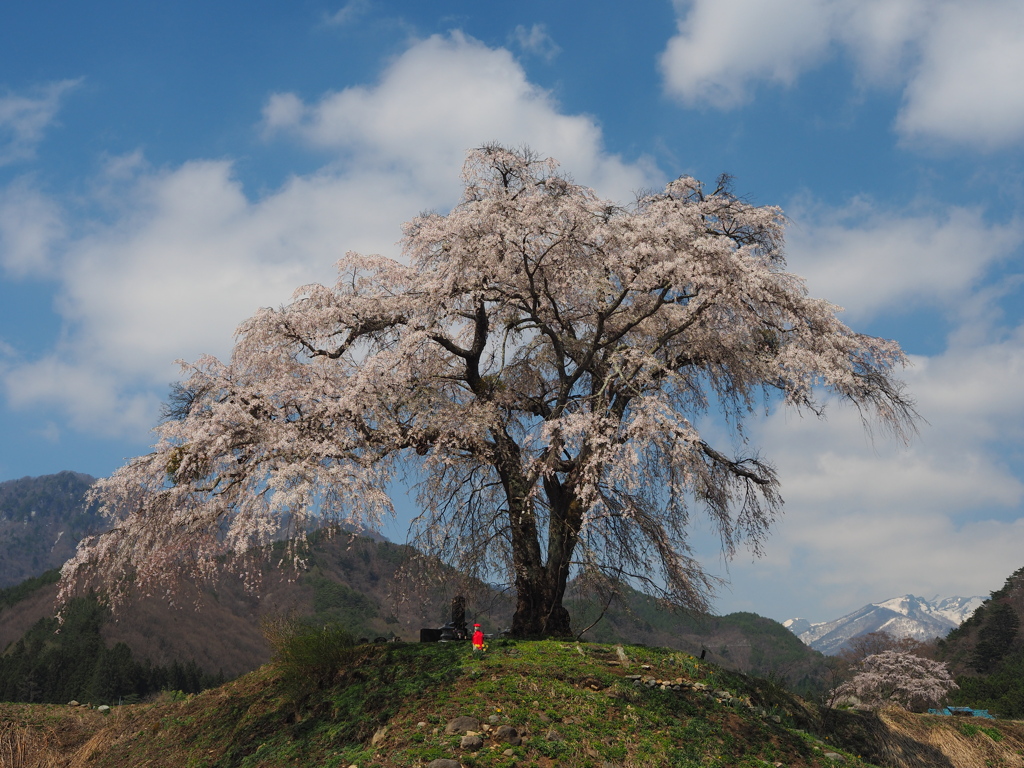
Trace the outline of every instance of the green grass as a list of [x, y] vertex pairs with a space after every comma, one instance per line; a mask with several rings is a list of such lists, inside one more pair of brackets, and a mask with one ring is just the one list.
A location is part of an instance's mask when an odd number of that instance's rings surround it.
[[1001, 732], [996, 727], [990, 727], [982, 726], [978, 729], [994, 741], [999, 742], [1004, 738]]
[[[798, 699], [674, 650], [626, 645], [629, 664], [620, 665], [614, 646], [554, 641], [493, 640], [483, 656], [474, 656], [466, 644], [353, 644], [350, 637], [332, 628], [312, 632], [301, 628], [278, 637], [276, 662], [217, 689], [184, 699], [121, 708], [110, 717], [110, 741], [87, 761], [94, 768], [139, 764], [161, 767], [275, 768], [282, 766], [389, 768], [423, 765], [438, 757], [454, 757], [468, 768], [600, 768], [605, 762], [630, 768], [761, 768], [766, 765], [827, 766], [819, 748], [786, 726], [806, 716]], [[460, 736], [444, 734], [444, 725], [460, 714], [515, 727], [524, 738], [515, 748], [489, 739], [478, 753], [460, 750]], [[635, 684], [626, 674], [699, 683], [708, 689], [666, 690]], [[729, 692], [728, 700], [713, 699], [716, 690]], [[848, 766], [867, 765], [850, 755]], [[782, 723], [773, 722], [768, 712], [779, 712]]]
[[1003, 740], [1004, 736], [997, 728], [990, 726], [985, 726], [974, 723], [966, 722], [961, 722], [957, 724], [958, 730], [966, 736], [970, 737], [981, 733], [987, 736], [995, 742], [999, 742]]

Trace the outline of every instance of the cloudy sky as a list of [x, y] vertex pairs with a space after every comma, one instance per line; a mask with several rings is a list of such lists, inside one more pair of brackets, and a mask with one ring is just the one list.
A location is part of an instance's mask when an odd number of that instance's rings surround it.
[[1024, 5], [1017, 0], [680, 0], [494, 3], [300, 0], [296, 2], [138, 3], [127, 0], [41, 0], [0, 9], [0, 480], [72, 469], [101, 476], [147, 448], [161, 401], [179, 371], [173, 361], [229, 351], [234, 327], [260, 306], [279, 305], [302, 283], [332, 281], [333, 263], [347, 250], [396, 255], [401, 223], [424, 209], [447, 210], [459, 195], [458, 173], [466, 149], [488, 142], [526, 143], [608, 197], [619, 201], [685, 173], [707, 181], [729, 172], [743, 197], [787, 211], [789, 265], [815, 293], [845, 307], [844, 319], [858, 330], [899, 340], [914, 361], [904, 375], [926, 421], [909, 449], [864, 432], [855, 413], [834, 406], [823, 423], [778, 410], [756, 425], [752, 437], [779, 466], [787, 508], [760, 560], [743, 551], [728, 565], [700, 530], [694, 538], [709, 568], [732, 581], [716, 601], [718, 611], [751, 610], [776, 618], [831, 619], [865, 604], [908, 592], [924, 596], [987, 594], [1024, 562], [1024, 390], [1018, 382], [1024, 370]]

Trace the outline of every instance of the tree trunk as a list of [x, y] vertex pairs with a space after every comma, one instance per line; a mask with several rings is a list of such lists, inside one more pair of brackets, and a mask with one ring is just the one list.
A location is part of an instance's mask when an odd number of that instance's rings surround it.
[[559, 573], [553, 572], [542, 562], [540, 544], [531, 501], [520, 498], [520, 503], [510, 504], [510, 526], [512, 538], [513, 564], [515, 573], [516, 609], [512, 622], [511, 633], [515, 637], [569, 636], [571, 632], [568, 611], [561, 605], [565, 587], [565, 578], [558, 579]]
[[[530, 567], [516, 570], [517, 605], [512, 625], [512, 634], [517, 637], [555, 636], [562, 637], [572, 636], [570, 616], [563, 603], [573, 552], [577, 543], [582, 516], [579, 505], [571, 492], [553, 477], [544, 481], [551, 517], [548, 528], [547, 563], [541, 563], [539, 558], [530, 562]], [[539, 555], [540, 547], [535, 526], [532, 526], [533, 548]], [[516, 547], [516, 536], [527, 533], [513, 526], [513, 551]]]
[[518, 638], [545, 637], [571, 637], [570, 615], [568, 611], [562, 604], [562, 596], [564, 592], [564, 583], [561, 590], [547, 581], [545, 569], [538, 573], [539, 579], [527, 581], [517, 577], [516, 588], [517, 595], [516, 610], [512, 622], [511, 634]]
[[570, 615], [562, 603], [565, 592], [572, 554], [578, 539], [582, 515], [571, 489], [554, 478], [544, 479], [544, 485], [551, 516], [548, 527], [547, 563], [543, 559], [534, 505], [527, 479], [523, 475], [519, 445], [504, 431], [495, 431], [495, 468], [502, 482], [507, 499], [516, 593], [516, 608], [510, 633], [515, 637], [571, 637]]

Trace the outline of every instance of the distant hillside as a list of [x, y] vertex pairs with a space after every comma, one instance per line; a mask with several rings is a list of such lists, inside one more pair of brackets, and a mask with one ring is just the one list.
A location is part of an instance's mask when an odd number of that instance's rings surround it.
[[[237, 579], [225, 578], [213, 592], [190, 592], [177, 599], [181, 609], [169, 609], [163, 599], [139, 599], [114, 620], [104, 622], [102, 633], [110, 646], [124, 641], [137, 657], [161, 665], [194, 660], [204, 670], [233, 677], [256, 668], [270, 657], [259, 624], [266, 617], [290, 612], [311, 622], [341, 621], [359, 636], [395, 636], [417, 640], [421, 626], [440, 627], [449, 617], [449, 602], [456, 592], [467, 592], [469, 620], [481, 619], [489, 632], [510, 626], [511, 599], [479, 585], [470, 585], [439, 565], [432, 588], [410, 592], [398, 573], [415, 552], [376, 537], [342, 535], [334, 539], [315, 533], [305, 572], [296, 581], [294, 573], [267, 567], [259, 600], [245, 593]], [[639, 642], [683, 649], [747, 673], [780, 675], [801, 690], [813, 685], [824, 662], [775, 622], [752, 614], [695, 617], [667, 610], [644, 594], [629, 591], [584, 638], [589, 640]], [[82, 505], [85, 493], [95, 479], [77, 472], [0, 482], [0, 587], [11, 586], [60, 566], [71, 555], [82, 536], [102, 531], [105, 521]], [[15, 591], [17, 606], [0, 604], [0, 650], [24, 635], [39, 619], [51, 615], [55, 591], [52, 578], [26, 594]], [[576, 632], [591, 624], [600, 610], [590, 603], [571, 605]]]
[[[825, 660], [820, 653], [809, 648], [778, 622], [753, 613], [741, 612], [724, 616], [696, 615], [669, 609], [648, 595], [627, 589], [622, 600], [612, 605], [602, 620], [583, 635], [584, 639], [596, 642], [629, 642], [680, 649], [699, 657], [703, 651], [705, 658], [730, 669], [749, 674], [775, 677], [784, 681], [794, 690], [807, 692], [817, 687], [825, 669]], [[574, 626], [578, 631], [592, 622], [598, 613], [595, 606], [574, 605]]]
[[1024, 638], [1019, 631], [1024, 615], [1024, 567], [1008, 576], [1002, 588], [997, 590], [958, 628], [949, 634], [940, 645], [944, 657], [957, 672], [980, 673], [992, 672], [1007, 656], [1024, 647]]
[[[396, 573], [416, 554], [411, 548], [358, 536], [314, 534], [306, 560], [306, 570], [297, 577], [293, 571], [273, 567], [279, 557], [270, 557], [263, 573], [263, 587], [258, 597], [246, 593], [240, 580], [227, 574], [214, 588], [201, 592], [184, 586], [176, 608], [155, 597], [138, 599], [114, 616], [104, 610], [98, 630], [96, 654], [123, 644], [137, 661], [161, 667], [194, 664], [206, 674], [233, 677], [251, 671], [270, 659], [270, 651], [260, 623], [288, 617], [316, 626], [339, 622], [358, 638], [397, 637], [418, 640], [420, 627], [441, 627], [450, 617], [450, 601], [456, 591], [464, 591], [468, 598], [467, 618], [484, 622], [490, 630], [507, 626], [511, 611], [508, 599], [483, 591], [462, 590], [454, 574], [426, 589], [408, 593]], [[0, 592], [0, 654], [36, 630], [54, 614], [57, 571]], [[56, 673], [48, 667], [61, 662], [42, 648], [35, 668], [27, 658], [18, 669], [31, 667], [39, 678]]]
[[67, 471], [56, 474], [0, 482], [0, 588], [11, 586], [60, 566], [73, 554], [80, 539], [105, 529], [105, 521], [93, 511], [85, 508], [84, 496], [95, 479], [88, 475]]
[[[415, 551], [408, 547], [346, 534], [331, 537], [312, 535], [305, 571], [296, 579], [293, 571], [266, 566], [259, 598], [246, 594], [237, 578], [225, 577], [215, 589], [204, 593], [186, 591], [179, 599], [180, 608], [171, 608], [158, 598], [141, 599], [103, 621], [100, 631], [107, 648], [123, 642], [137, 660], [160, 666], [194, 663], [207, 674], [223, 674], [231, 679], [269, 661], [270, 651], [260, 627], [263, 620], [289, 615], [315, 627], [338, 621], [358, 637], [394, 636], [415, 642], [422, 627], [439, 627], [449, 619], [451, 597], [460, 592], [467, 596], [467, 620], [482, 622], [488, 632], [496, 632], [510, 625], [512, 606], [509, 596], [467, 583], [440, 565], [429, 589], [413, 589], [398, 575], [401, 568], [414, 565]], [[621, 603], [613, 605], [601, 621], [582, 636], [587, 641], [640, 643], [676, 648], [707, 659], [744, 673], [775, 676], [801, 691], [813, 690], [824, 670], [824, 657], [808, 648], [778, 623], [750, 613], [696, 617], [666, 609], [649, 596], [630, 591]], [[0, 652], [53, 612], [55, 574], [0, 593]], [[593, 603], [571, 603], [577, 632], [592, 623], [600, 610]]]
[[956, 675], [960, 689], [953, 697], [955, 703], [989, 708], [1005, 717], [1024, 717], [1024, 575], [1023, 567], [1008, 577], [1003, 587], [996, 591], [958, 628], [937, 644], [939, 658], [947, 662]]
[[[94, 598], [76, 598], [66, 606], [61, 624], [54, 618], [41, 618], [16, 642], [11, 644], [0, 657], [0, 701], [15, 701], [65, 703], [71, 700], [89, 701], [137, 701], [165, 690], [177, 690], [194, 693], [225, 682], [222, 675], [205, 673], [192, 661], [182, 663], [175, 661], [166, 666], [154, 665], [146, 660], [139, 660], [123, 642], [108, 646], [100, 633], [106, 613]], [[0, 766], [6, 764], [0, 755]]]

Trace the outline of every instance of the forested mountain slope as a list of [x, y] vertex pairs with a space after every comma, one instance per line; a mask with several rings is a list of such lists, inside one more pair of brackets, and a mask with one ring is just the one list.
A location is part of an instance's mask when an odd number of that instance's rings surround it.
[[[680, 649], [699, 657], [703, 654], [705, 658], [729, 669], [762, 676], [777, 676], [798, 692], [809, 692], [818, 686], [825, 669], [825, 660], [822, 654], [809, 648], [779, 622], [746, 611], [723, 616], [690, 614], [669, 609], [648, 595], [625, 588], [621, 599], [611, 606], [599, 623], [583, 634], [583, 639], [598, 642], [629, 642]], [[573, 605], [577, 631], [593, 622], [599, 612], [599, 606], [593, 604]]]
[[[483, 585], [469, 583], [443, 566], [422, 561], [410, 547], [348, 534], [313, 536], [302, 573], [266, 566], [259, 596], [246, 594], [238, 578], [223, 577], [216, 588], [202, 593], [186, 590], [179, 597], [176, 609], [157, 597], [137, 600], [114, 616], [105, 615], [98, 629], [106, 649], [123, 642], [135, 661], [163, 667], [193, 663], [206, 674], [233, 677], [259, 667], [271, 657], [261, 627], [262, 622], [290, 617], [315, 626], [339, 623], [358, 637], [395, 637], [416, 641], [421, 627], [439, 627], [449, 619], [451, 598], [460, 593], [467, 597], [467, 620], [481, 622], [489, 633], [507, 628], [513, 606], [507, 596]], [[647, 595], [630, 591], [611, 607], [600, 622], [583, 634], [583, 641], [642, 643], [680, 649], [698, 656], [705, 650], [707, 659], [746, 673], [779, 675], [799, 690], [812, 689], [823, 668], [823, 659], [776, 622], [749, 613], [722, 617], [686, 615], [667, 610]], [[0, 593], [0, 652], [53, 613], [56, 573]], [[572, 604], [577, 632], [592, 623], [603, 606], [577, 599]], [[400, 573], [406, 568], [428, 583], [420, 587]]]
[[[238, 578], [227, 572], [213, 589], [199, 591], [185, 584], [174, 607], [158, 596], [137, 599], [113, 615], [81, 597], [74, 604], [75, 616], [89, 616], [82, 642], [94, 649], [93, 657], [75, 654], [74, 665], [91, 669], [110, 660], [131, 672], [123, 675], [127, 687], [114, 693], [126, 696], [139, 675], [132, 665], [141, 662], [164, 668], [192, 665], [208, 676], [233, 678], [267, 663], [271, 654], [262, 626], [267, 621], [295, 620], [314, 626], [339, 623], [358, 638], [397, 637], [416, 640], [421, 627], [440, 627], [450, 616], [450, 598], [458, 591], [466, 592], [468, 618], [483, 621], [490, 631], [506, 625], [512, 609], [505, 598], [485, 588], [462, 590], [454, 574], [422, 589], [414, 589], [397, 572], [412, 563], [415, 553], [411, 548], [339, 532], [336, 536], [313, 535], [302, 573], [274, 567], [281, 555], [268, 557], [259, 595], [247, 594]], [[17, 665], [0, 666], [0, 697], [17, 698], [28, 692], [60, 691], [34, 700], [59, 702], [67, 688], [55, 681], [56, 667], [66, 668], [71, 662], [39, 639], [47, 632], [53, 634], [57, 571], [53, 571], [0, 593], [0, 654], [19, 654]], [[64, 668], [59, 675], [77, 674]], [[4, 676], [17, 679], [6, 685]], [[106, 653], [120, 646], [118, 654]]]
[[978, 707], [986, 707], [1005, 717], [1024, 718], [1024, 633], [1020, 630], [1024, 622], [1024, 567], [1009, 576], [1002, 588], [998, 590], [959, 627], [938, 643], [938, 656], [949, 663], [961, 688], [954, 696], [955, 702]]
[[84, 507], [85, 492], [96, 479], [88, 475], [65, 471], [55, 474], [0, 482], [0, 588], [11, 586], [62, 565], [74, 552], [78, 542], [84, 537], [104, 530], [105, 522], [95, 511]]

